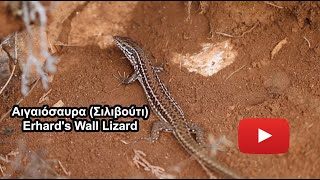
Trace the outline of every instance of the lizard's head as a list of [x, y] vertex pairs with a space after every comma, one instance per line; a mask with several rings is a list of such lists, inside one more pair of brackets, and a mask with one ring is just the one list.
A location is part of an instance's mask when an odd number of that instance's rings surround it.
[[137, 64], [137, 58], [135, 57], [138, 57], [138, 51], [137, 53], [138, 48], [137, 48], [138, 46], [131, 38], [118, 36], [114, 36], [113, 38], [115, 43], [121, 50], [129, 60], [133, 66]]

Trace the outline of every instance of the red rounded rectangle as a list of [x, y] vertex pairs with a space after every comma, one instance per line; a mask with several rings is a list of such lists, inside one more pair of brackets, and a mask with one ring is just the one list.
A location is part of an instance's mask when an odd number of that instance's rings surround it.
[[249, 119], [244, 119], [239, 122], [238, 131], [238, 145], [241, 153], [258, 154], [275, 154], [284, 153], [288, 152], [289, 146], [289, 135], [290, 131], [289, 128], [289, 124], [287, 120], [279, 118], [247, 118]]

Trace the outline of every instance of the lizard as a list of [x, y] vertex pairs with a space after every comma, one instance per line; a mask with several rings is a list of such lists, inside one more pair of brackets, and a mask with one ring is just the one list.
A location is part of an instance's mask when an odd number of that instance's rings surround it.
[[[213, 171], [218, 173], [226, 178], [240, 178], [242, 177], [220, 162], [210, 157], [202, 151], [204, 147], [202, 144], [202, 134], [198, 127], [190, 123], [188, 123], [181, 108], [171, 95], [164, 83], [163, 84], [158, 75], [161, 68], [152, 65], [150, 54], [146, 51], [135, 41], [128, 37], [114, 36], [113, 39], [116, 46], [122, 51], [133, 67], [134, 73], [127, 77], [122, 77], [122, 83], [126, 85], [130, 84], [137, 80], [138, 80], [143, 88], [150, 106], [152, 110], [160, 120], [153, 124], [150, 137], [152, 142], [156, 141], [159, 137], [159, 131], [167, 131], [172, 132], [178, 141], [184, 148], [188, 152], [195, 157], [198, 162]], [[192, 137], [192, 133], [196, 133], [196, 139]]]

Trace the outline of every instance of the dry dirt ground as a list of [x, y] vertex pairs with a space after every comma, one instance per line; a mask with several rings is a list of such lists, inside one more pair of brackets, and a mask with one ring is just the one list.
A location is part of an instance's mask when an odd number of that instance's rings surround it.
[[[320, 101], [320, 13], [320, 4], [316, 2], [274, 2], [277, 6], [261, 2], [215, 2], [205, 3], [191, 2], [135, 2], [61, 2], [51, 10], [47, 33], [49, 42], [57, 47], [55, 55], [59, 57], [58, 69], [50, 86], [49, 100], [38, 105], [39, 98], [46, 92], [39, 83], [23, 101], [21, 106], [40, 106], [44, 104], [52, 105], [61, 99], [68, 106], [88, 106], [92, 104], [125, 105], [141, 105], [148, 104], [142, 88], [138, 82], [128, 86], [117, 86], [119, 82], [112, 76], [119, 72], [132, 72], [132, 68], [119, 49], [114, 46], [111, 37], [115, 35], [127, 36], [136, 40], [152, 53], [159, 63], [165, 63], [165, 71], [159, 75], [184, 111], [187, 118], [203, 128], [207, 141], [209, 133], [217, 138], [224, 135], [235, 145], [225, 151], [216, 153], [217, 158], [246, 177], [253, 178], [320, 178], [320, 137], [319, 133]], [[153, 113], [148, 120], [140, 123], [140, 131], [136, 133], [104, 133], [100, 132], [88, 133], [67, 132], [53, 133], [22, 133], [20, 119], [5, 118], [1, 123], [2, 130], [0, 154], [5, 155], [17, 147], [17, 142], [24, 141], [30, 150], [46, 152], [43, 159], [55, 159], [60, 161], [63, 166], [70, 174], [66, 176], [61, 167], [54, 167], [60, 175], [73, 178], [155, 178], [154, 174], [141, 168], [137, 168], [133, 162], [134, 150], [143, 151], [150, 164], [164, 168], [165, 172], [177, 178], [208, 178], [207, 174], [196, 161], [189, 156], [170, 133], [163, 133], [158, 142], [151, 144], [143, 140], [131, 145], [122, 142], [132, 142], [138, 138], [148, 136], [152, 123], [158, 119]], [[237, 146], [237, 131], [239, 120], [253, 117], [274, 117], [287, 119], [290, 124], [290, 145], [289, 152], [281, 155], [250, 155], [240, 153]], [[238, 54], [234, 63], [212, 76], [206, 77], [189, 71], [172, 62], [173, 53], [190, 54], [197, 52], [201, 49], [200, 43], [215, 43], [231, 39]], [[0, 114], [6, 113], [21, 96], [19, 77], [14, 77], [11, 83], [10, 92], [1, 101]], [[271, 60], [270, 55], [276, 45], [286, 37], [287, 42]], [[221, 32], [234, 36], [230, 37], [215, 32]], [[11, 134], [6, 131], [13, 128]]]

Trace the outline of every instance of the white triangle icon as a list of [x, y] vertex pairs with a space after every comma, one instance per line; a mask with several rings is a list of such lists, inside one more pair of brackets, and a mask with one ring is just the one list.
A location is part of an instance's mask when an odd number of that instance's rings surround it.
[[271, 137], [272, 135], [258, 128], [258, 143], [259, 143]]

